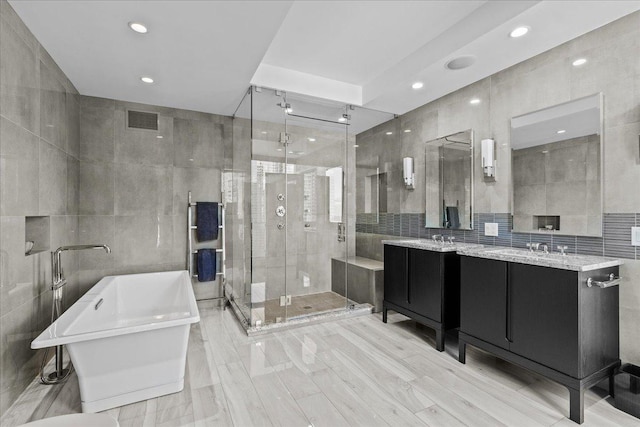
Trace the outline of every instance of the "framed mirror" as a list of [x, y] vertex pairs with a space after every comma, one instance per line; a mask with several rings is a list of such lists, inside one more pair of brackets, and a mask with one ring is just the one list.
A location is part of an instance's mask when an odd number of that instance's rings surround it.
[[513, 231], [518, 232], [591, 236], [602, 236], [602, 94], [597, 94], [512, 118], [511, 122]]
[[425, 151], [425, 227], [432, 228], [445, 228], [467, 230], [472, 229], [473, 219], [472, 203], [473, 199], [473, 131], [467, 130], [426, 142]]

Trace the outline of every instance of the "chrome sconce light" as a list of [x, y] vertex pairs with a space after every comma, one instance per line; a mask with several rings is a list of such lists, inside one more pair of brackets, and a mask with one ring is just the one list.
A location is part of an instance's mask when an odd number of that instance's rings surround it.
[[481, 154], [483, 173], [485, 180], [495, 180], [496, 174], [496, 145], [495, 140], [491, 139], [483, 139], [481, 142]]
[[414, 159], [411, 157], [404, 157], [403, 160], [403, 177], [406, 190], [414, 190], [415, 173], [414, 172]]

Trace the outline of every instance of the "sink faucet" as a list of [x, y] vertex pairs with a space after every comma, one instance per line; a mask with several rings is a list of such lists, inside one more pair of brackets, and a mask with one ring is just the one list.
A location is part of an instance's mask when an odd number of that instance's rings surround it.
[[548, 246], [549, 245], [543, 244], [542, 243], [541, 247], [543, 251], [544, 254], [548, 254], [549, 253]]
[[565, 246], [559, 245], [558, 244], [557, 248], [561, 253], [561, 255], [566, 256], [566, 250], [568, 250], [568, 246], [564, 245]]
[[538, 251], [540, 244], [541, 243], [535, 243], [531, 242], [533, 243], [527, 243], [526, 246], [532, 252]]
[[434, 242], [438, 242], [438, 239], [442, 238], [443, 239], [442, 241], [444, 242], [444, 239], [442, 235], [438, 234], [434, 234], [433, 236], [432, 234], [432, 239]]
[[451, 244], [455, 243], [453, 241], [456, 239], [454, 238], [456, 237], [450, 236], [448, 238], [450, 244]]
[[[61, 260], [61, 253], [65, 251], [92, 249], [104, 249], [107, 253], [111, 253], [110, 247], [104, 244], [100, 245], [82, 245], [64, 246], [60, 247], [51, 253], [52, 267], [52, 307], [51, 324], [62, 314], [63, 287], [67, 282], [63, 270]], [[46, 377], [43, 370], [48, 358], [48, 351], [45, 351], [44, 357], [40, 372], [40, 379], [43, 384], [57, 384], [67, 379], [71, 369], [64, 369], [62, 345], [55, 347], [55, 368], [57, 369]]]

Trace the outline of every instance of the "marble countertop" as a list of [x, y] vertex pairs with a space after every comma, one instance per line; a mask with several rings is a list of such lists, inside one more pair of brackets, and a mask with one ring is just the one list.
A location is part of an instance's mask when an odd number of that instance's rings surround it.
[[426, 250], [440, 252], [453, 252], [458, 251], [462, 248], [483, 248], [483, 245], [467, 243], [456, 243], [458, 242], [450, 243], [446, 242], [446, 243], [435, 242], [429, 239], [400, 239], [396, 240], [382, 240], [383, 244]]
[[479, 248], [461, 247], [456, 251], [461, 255], [519, 263], [561, 269], [576, 271], [589, 271], [604, 268], [622, 265], [625, 261], [619, 259], [597, 256], [569, 254], [564, 256], [558, 253], [553, 253], [545, 254], [541, 252], [530, 252], [529, 250], [506, 247], [497, 247], [496, 246]]

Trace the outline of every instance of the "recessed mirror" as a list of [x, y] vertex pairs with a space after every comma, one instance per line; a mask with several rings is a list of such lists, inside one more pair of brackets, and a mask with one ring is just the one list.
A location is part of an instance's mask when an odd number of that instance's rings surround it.
[[533, 233], [550, 233], [587, 236], [602, 236], [602, 98], [601, 93], [516, 117], [511, 119], [513, 231]]
[[428, 141], [425, 148], [425, 226], [431, 228], [472, 229], [473, 171], [473, 130], [468, 130]]

